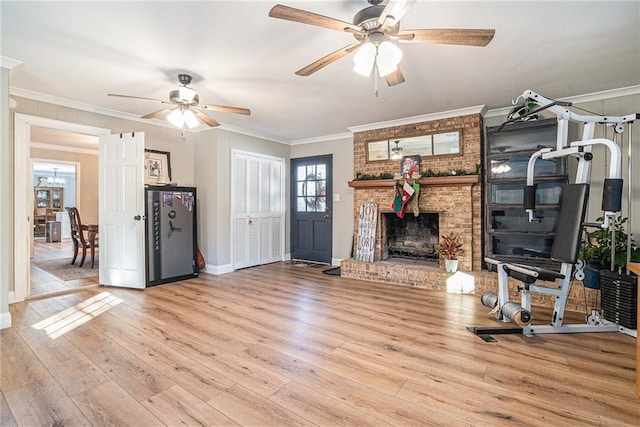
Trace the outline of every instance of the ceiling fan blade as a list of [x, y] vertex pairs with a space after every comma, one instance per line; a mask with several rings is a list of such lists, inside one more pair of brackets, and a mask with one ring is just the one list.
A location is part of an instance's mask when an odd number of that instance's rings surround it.
[[250, 109], [237, 107], [225, 106], [219, 105], [199, 104], [198, 107], [203, 109], [216, 111], [233, 113], [246, 115], [250, 115], [251, 113]]
[[357, 32], [362, 32], [361, 28], [350, 23], [303, 10], [290, 7], [278, 4], [270, 10], [269, 15], [271, 17], [317, 26], [340, 31], [344, 31], [347, 29]]
[[357, 43], [346, 46], [331, 53], [322, 58], [319, 59], [310, 64], [295, 72], [296, 75], [303, 76], [308, 76], [341, 58], [351, 52], [361, 44]]
[[417, 0], [389, 0], [382, 13], [378, 19], [378, 23], [383, 30], [387, 27], [392, 27], [396, 25], [406, 13], [413, 5]]
[[107, 94], [107, 96], [118, 97], [127, 98], [138, 99], [154, 101], [162, 103], [168, 103], [168, 102], [158, 99], [145, 97], [117, 94], [113, 94], [109, 93], [111, 94]]
[[195, 116], [207, 125], [211, 127], [216, 127], [220, 125], [220, 123], [219, 123], [207, 115], [195, 109], [191, 109]]
[[172, 108], [166, 108], [147, 114], [141, 117], [142, 118], [147, 119], [151, 119], [159, 117], [168, 112], [178, 107], [174, 107]]
[[398, 85], [405, 82], [405, 79], [403, 74], [400, 69], [401, 68], [397, 68], [397, 70], [385, 76], [385, 80], [390, 87], [393, 86]]
[[[418, 29], [416, 30], [403, 30], [398, 34], [399, 40], [409, 42], [429, 43], [462, 45], [483, 47], [488, 45], [494, 37], [495, 29]], [[407, 34], [413, 34], [413, 39], [409, 40], [405, 39]]]

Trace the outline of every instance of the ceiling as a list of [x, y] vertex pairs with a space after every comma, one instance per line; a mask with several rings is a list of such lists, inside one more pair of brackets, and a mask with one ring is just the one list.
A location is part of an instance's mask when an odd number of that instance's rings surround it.
[[[1, 1], [1, 55], [23, 62], [10, 72], [12, 94], [39, 94], [102, 111], [107, 110], [140, 116], [163, 107], [152, 101], [107, 97], [108, 92], [168, 100], [168, 92], [177, 87], [177, 74], [185, 72], [195, 77], [191, 86], [199, 92], [201, 102], [250, 108], [252, 116], [215, 112], [209, 114], [229, 129], [236, 129], [279, 141], [295, 143], [347, 133], [350, 127], [481, 105], [491, 109], [505, 107], [527, 88], [554, 99], [640, 85], [640, 1], [545, 1], [449, 2], [418, 1], [401, 21], [402, 28], [495, 28], [495, 39], [485, 48], [445, 45], [403, 44], [404, 57], [400, 65], [407, 83], [388, 88], [382, 80], [377, 98], [374, 94], [374, 82], [353, 72], [353, 55], [347, 56], [306, 78], [294, 75], [295, 71], [329, 53], [354, 42], [351, 34], [267, 17], [275, 1], [126, 2], [18, 2]], [[284, 4], [350, 22], [357, 11], [369, 5], [364, 1], [280, 1]]]

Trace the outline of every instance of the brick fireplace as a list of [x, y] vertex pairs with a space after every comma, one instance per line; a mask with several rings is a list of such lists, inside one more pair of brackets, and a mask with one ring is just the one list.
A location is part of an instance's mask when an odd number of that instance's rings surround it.
[[[478, 175], [460, 175], [456, 176], [426, 177], [420, 178], [421, 189], [419, 199], [419, 214], [437, 214], [439, 234], [446, 234], [452, 231], [460, 233], [467, 254], [459, 261], [459, 270], [474, 281], [476, 295], [497, 291], [497, 274], [482, 270], [482, 191], [481, 180]], [[354, 246], [357, 241], [357, 229], [360, 203], [377, 203], [379, 214], [375, 248], [374, 263], [348, 259], [341, 261], [341, 275], [345, 277], [434, 290], [444, 290], [450, 274], [445, 272], [443, 266], [418, 260], [386, 258], [387, 247], [381, 224], [383, 214], [394, 213], [391, 207], [394, 197], [395, 179], [355, 180], [348, 183], [354, 190]], [[461, 154], [426, 157], [421, 157], [420, 171], [428, 169], [436, 173], [454, 170], [474, 171], [481, 161], [483, 126], [481, 112], [372, 130], [354, 131], [354, 177], [358, 174], [378, 175], [384, 173], [394, 174], [400, 169], [400, 162], [391, 160], [367, 162], [366, 150], [367, 142], [399, 139], [456, 129], [462, 132]], [[576, 311], [587, 311], [586, 302], [593, 300], [596, 291], [573, 285], [565, 308]], [[555, 299], [547, 295], [533, 294], [532, 305], [553, 306]], [[510, 297], [514, 300], [519, 300], [518, 282], [509, 278]]]
[[[482, 270], [482, 210], [480, 177], [474, 174], [453, 176], [423, 177], [419, 179], [421, 187], [418, 200], [419, 216], [437, 218], [437, 231], [438, 235], [459, 232], [467, 254], [459, 260], [459, 269], [468, 272]], [[481, 161], [481, 145], [483, 130], [481, 113], [460, 116], [354, 133], [354, 174], [379, 175], [385, 173], [394, 174], [400, 169], [400, 161], [394, 160], [367, 162], [366, 147], [368, 142], [373, 141], [400, 139], [427, 134], [457, 130], [461, 131], [461, 149], [459, 154], [421, 157], [420, 171], [430, 170], [436, 174], [459, 170], [473, 172]], [[400, 259], [389, 256], [384, 215], [394, 213], [392, 205], [394, 199], [396, 179], [377, 180], [354, 180], [348, 184], [355, 189], [354, 200], [354, 211], [356, 240], [359, 208], [361, 203], [377, 203], [379, 212], [374, 259], [374, 263], [365, 263], [349, 259], [342, 262], [341, 271], [344, 276], [434, 289], [434, 283], [442, 283], [439, 275], [447, 275], [437, 261]], [[419, 243], [407, 238], [407, 245], [429, 245], [433, 246], [434, 242]], [[408, 211], [407, 216], [414, 215]]]

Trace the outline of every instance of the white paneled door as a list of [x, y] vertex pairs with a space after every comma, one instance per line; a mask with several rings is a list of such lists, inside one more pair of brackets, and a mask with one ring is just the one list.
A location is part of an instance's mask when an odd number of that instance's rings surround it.
[[144, 159], [144, 132], [131, 133], [111, 135], [100, 137], [99, 146], [99, 195], [100, 284], [133, 288], [145, 288], [144, 227]]
[[232, 183], [232, 216], [233, 220], [232, 239], [234, 247], [233, 251], [234, 257], [233, 263], [234, 269], [249, 267], [283, 260], [284, 254], [284, 187], [283, 176], [284, 160], [277, 158], [250, 153], [235, 151], [231, 154], [233, 158]]

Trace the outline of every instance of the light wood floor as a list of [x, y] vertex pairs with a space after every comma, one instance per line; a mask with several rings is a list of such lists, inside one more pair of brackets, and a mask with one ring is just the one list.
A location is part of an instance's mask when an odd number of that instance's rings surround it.
[[218, 276], [202, 274], [199, 278], [138, 291], [99, 287], [67, 295], [15, 304], [10, 307], [14, 326], [1, 332], [1, 426], [104, 425], [239, 425], [246, 426], [319, 425], [523, 426], [640, 425], [640, 400], [635, 392], [635, 339], [621, 333], [523, 336], [498, 336], [498, 342], [486, 343], [466, 330], [466, 326], [498, 324], [476, 296], [458, 295], [354, 280], [322, 274], [322, 269], [278, 263]]
[[[98, 279], [99, 267], [95, 267], [96, 273], [96, 277], [79, 280], [63, 281], [57, 277], [37, 267], [34, 263], [53, 259], [66, 258], [71, 261], [73, 254], [73, 242], [69, 239], [59, 242], [46, 242], [44, 237], [34, 238], [34, 255], [31, 261], [30, 276], [30, 297], [39, 297], [46, 294], [64, 291], [71, 289], [98, 284]], [[90, 253], [88, 254], [85, 263], [91, 263]], [[79, 264], [80, 253], [75, 265]]]

